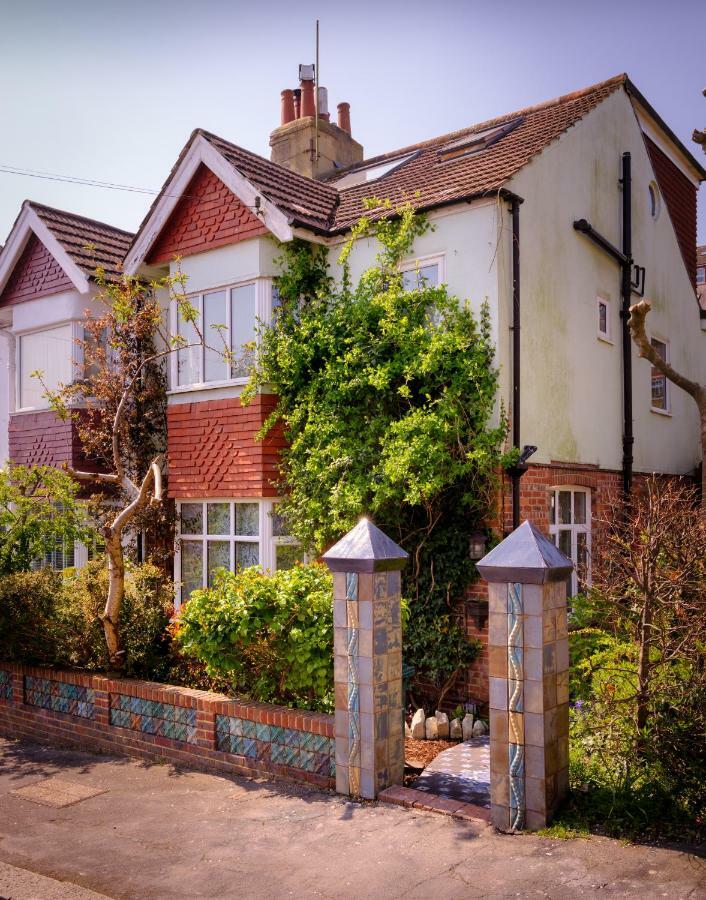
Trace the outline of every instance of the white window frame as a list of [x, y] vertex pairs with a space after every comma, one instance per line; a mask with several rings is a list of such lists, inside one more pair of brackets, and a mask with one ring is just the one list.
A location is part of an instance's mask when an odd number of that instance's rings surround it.
[[[187, 300], [197, 307], [200, 327], [203, 327], [203, 299], [205, 295], [222, 291], [226, 291], [226, 322], [222, 323], [225, 327], [230, 342], [232, 306], [230, 300], [230, 290], [251, 284], [255, 284], [255, 325], [261, 324], [270, 325], [272, 320], [273, 277], [250, 276], [210, 286], [199, 291], [187, 294]], [[170, 354], [169, 368], [170, 394], [186, 393], [230, 386], [245, 385], [248, 381], [247, 375], [213, 381], [202, 381], [179, 385], [178, 380], [178, 349]], [[179, 334], [178, 304], [173, 301], [170, 305], [170, 328], [172, 334]], [[200, 374], [203, 379], [204, 367], [204, 347], [200, 351]], [[257, 330], [253, 335], [253, 340], [259, 341]]]
[[[596, 298], [596, 313], [597, 319], [596, 323], [598, 339], [606, 343], [613, 344], [612, 336], [611, 307], [611, 303], [609, 298], [599, 294]], [[606, 306], [606, 330], [601, 332], [600, 325], [600, 305]]]
[[[571, 596], [575, 596], [578, 592], [577, 562], [578, 562], [577, 537], [578, 533], [586, 534], [586, 551], [587, 555], [586, 576], [586, 586], [592, 585], [591, 561], [591, 550], [592, 494], [591, 489], [584, 486], [571, 484], [554, 486], [550, 490], [554, 500], [555, 520], [552, 524], [550, 516], [549, 532], [556, 546], [559, 547], [559, 531], [571, 531], [571, 558], [574, 563], [574, 569], [571, 575]], [[571, 523], [559, 523], [559, 492], [571, 492]], [[581, 493], [585, 495], [585, 523], [574, 523], [574, 498], [576, 493]]]
[[[228, 540], [230, 544], [230, 570], [235, 572], [235, 543], [240, 542], [257, 543], [259, 552], [259, 567], [264, 572], [274, 572], [276, 567], [276, 546], [297, 545], [297, 540], [289, 536], [274, 536], [272, 514], [279, 500], [259, 497], [208, 497], [206, 498], [184, 498], [176, 502], [176, 515], [177, 535], [174, 562], [175, 586], [175, 609], [179, 609], [182, 603], [181, 552], [182, 542], [189, 541], [199, 542], [205, 547], [209, 540], [216, 541]], [[207, 535], [207, 505], [210, 504], [227, 503], [231, 504], [231, 523], [234, 515], [233, 505], [238, 503], [258, 504], [258, 536], [216, 535]], [[198, 535], [181, 535], [181, 506], [202, 503], [202, 532]], [[205, 551], [202, 555], [202, 585], [206, 586], [208, 574], [208, 555]]]
[[23, 337], [44, 333], [67, 326], [71, 326], [71, 345], [72, 349], [71, 368], [71, 381], [76, 380], [80, 375], [83, 362], [83, 351], [80, 342], [84, 336], [83, 322], [73, 319], [65, 319], [31, 329], [24, 329], [13, 333], [15, 342], [14, 379], [15, 401], [13, 411], [17, 413], [41, 411], [50, 409], [50, 404], [43, 400], [42, 405], [32, 406], [21, 405], [22, 397], [22, 341]]
[[[698, 264], [696, 272], [696, 284], [699, 285], [706, 283], [706, 264]], [[701, 277], [698, 276], [701, 275]]]
[[[666, 376], [663, 376], [665, 384], [665, 408], [656, 407], [652, 405], [652, 369], [654, 368], [650, 362], [650, 411], [659, 415], [668, 416], [672, 416], [670, 381]], [[650, 335], [650, 345], [654, 339], [665, 346], [665, 362], [670, 363], [670, 341], [667, 339], [657, 334]]]
[[433, 264], [438, 264], [438, 285], [446, 284], [446, 255], [443, 253], [435, 253], [408, 259], [400, 263], [398, 268], [401, 273], [417, 270]]

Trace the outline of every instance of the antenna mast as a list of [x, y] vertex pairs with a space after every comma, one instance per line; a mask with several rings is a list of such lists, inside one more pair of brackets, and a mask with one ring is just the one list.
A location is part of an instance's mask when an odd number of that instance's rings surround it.
[[315, 79], [315, 116], [316, 120], [315, 125], [315, 158], [317, 162], [320, 156], [319, 149], [319, 21], [317, 18], [316, 23], [316, 33], [315, 42], [316, 46]]

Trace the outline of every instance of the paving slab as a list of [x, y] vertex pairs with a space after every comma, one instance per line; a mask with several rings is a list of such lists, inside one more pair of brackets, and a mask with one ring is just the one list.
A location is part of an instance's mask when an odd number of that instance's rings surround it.
[[[236, 898], [274, 900], [284, 897], [365, 898], [471, 898], [548, 897], [557, 900], [578, 897], [662, 897], [706, 900], [706, 861], [687, 848], [630, 846], [606, 839], [559, 841], [533, 835], [503, 836], [482, 822], [381, 803], [354, 803], [334, 794], [275, 781], [253, 781], [175, 769], [172, 765], [52, 749], [24, 743], [0, 741], [0, 861], [63, 883], [84, 888], [118, 900], [178, 900], [182, 898]], [[48, 777], [107, 791], [71, 806], [56, 809], [19, 799], [12, 792]]]
[[486, 735], [461, 742], [456, 746], [443, 751], [429, 764], [411, 786], [417, 790], [429, 792], [449, 800], [472, 804], [490, 809], [490, 772], [489, 739]]

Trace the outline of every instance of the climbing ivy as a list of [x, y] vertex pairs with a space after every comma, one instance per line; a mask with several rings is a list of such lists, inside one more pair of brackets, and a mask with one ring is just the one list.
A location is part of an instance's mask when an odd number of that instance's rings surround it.
[[[272, 326], [262, 327], [259, 356], [243, 399], [246, 403], [264, 384], [272, 388], [280, 400], [261, 432], [262, 437], [281, 421], [289, 443], [281, 463], [282, 510], [292, 531], [312, 554], [319, 553], [349, 529], [365, 513], [411, 554], [405, 574], [405, 593], [410, 602], [410, 620], [405, 639], [405, 659], [416, 667], [419, 682], [438, 694], [478, 652], [478, 643], [467, 639], [457, 622], [458, 602], [476, 574], [468, 555], [470, 534], [486, 521], [494, 492], [494, 474], [499, 464], [507, 425], [495, 417], [497, 380], [488, 309], [484, 304], [480, 317], [444, 287], [421, 283], [406, 290], [398, 265], [413, 252], [415, 239], [430, 230], [429, 222], [407, 205], [394, 211], [390, 205], [374, 199], [369, 208], [384, 206], [385, 217], [374, 222], [367, 215], [357, 224], [339, 257], [340, 279], [331, 277], [326, 249], [298, 239], [284, 246], [277, 285], [281, 303]], [[378, 249], [375, 263], [353, 283], [349, 261], [355, 244], [362, 239], [375, 239]]]

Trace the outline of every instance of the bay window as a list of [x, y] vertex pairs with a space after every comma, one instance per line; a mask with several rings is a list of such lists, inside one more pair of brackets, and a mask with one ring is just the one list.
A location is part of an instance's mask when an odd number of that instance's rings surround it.
[[[251, 360], [248, 345], [256, 338], [257, 308], [257, 282], [250, 282], [192, 296], [188, 299], [197, 312], [197, 323], [185, 321], [181, 314], [177, 323], [177, 329], [185, 344], [177, 351], [175, 386], [181, 387], [207, 383], [218, 383], [246, 377]], [[198, 334], [199, 329], [203, 338], [203, 346]]]
[[290, 568], [303, 557], [298, 546], [288, 535], [285, 523], [276, 513], [276, 504], [269, 500], [229, 499], [215, 499], [203, 501], [182, 501], [178, 505], [179, 539], [176, 580], [181, 583], [180, 600], [185, 603], [192, 591], [212, 584], [216, 570], [222, 567], [232, 572], [258, 565], [265, 571]]
[[[69, 385], [73, 381], [74, 330], [71, 323], [20, 335], [17, 340], [17, 408], [22, 409], [33, 409], [48, 408], [49, 402], [43, 395], [47, 389], [56, 390], [62, 385]], [[44, 385], [32, 373], [41, 372]]]

